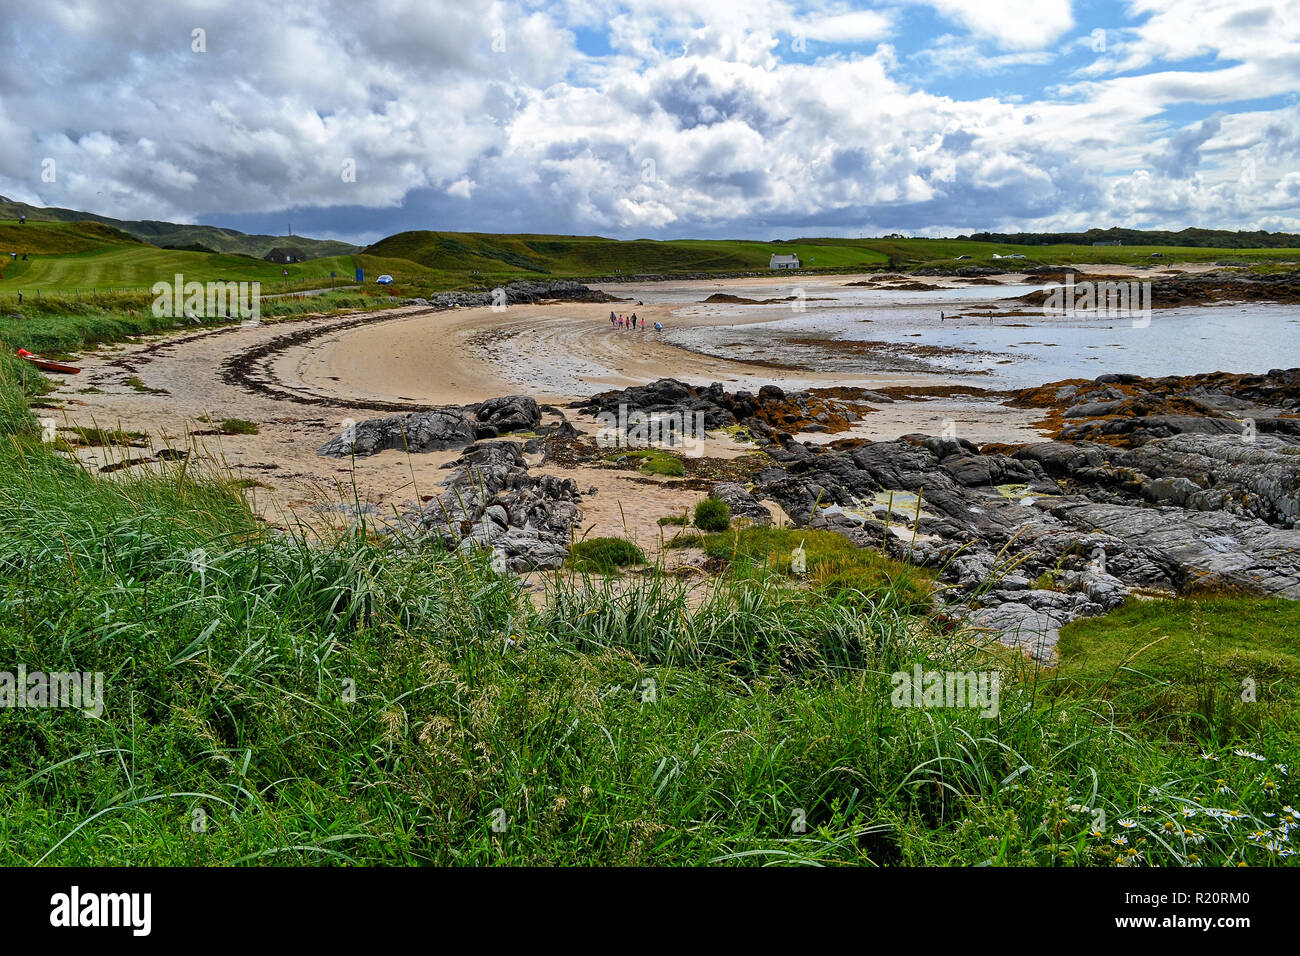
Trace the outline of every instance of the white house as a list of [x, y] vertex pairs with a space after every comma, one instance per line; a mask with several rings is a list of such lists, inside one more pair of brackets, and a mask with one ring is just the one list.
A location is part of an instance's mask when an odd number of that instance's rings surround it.
[[797, 269], [801, 267], [800, 260], [796, 254], [787, 255], [771, 254], [769, 266], [772, 270], [787, 269]]

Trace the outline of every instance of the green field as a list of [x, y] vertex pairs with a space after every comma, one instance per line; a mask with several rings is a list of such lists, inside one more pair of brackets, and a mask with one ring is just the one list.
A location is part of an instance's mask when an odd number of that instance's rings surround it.
[[[447, 289], [480, 287], [521, 278], [629, 278], [639, 275], [765, 273], [772, 253], [799, 255], [805, 271], [831, 273], [981, 266], [1013, 271], [1035, 266], [1103, 263], [1158, 267], [1175, 262], [1230, 262], [1277, 270], [1300, 261], [1300, 249], [1237, 249], [1160, 246], [1099, 247], [1074, 245], [1022, 246], [949, 239], [806, 239], [776, 242], [737, 240], [615, 240], [598, 237], [422, 232], [405, 232], [386, 238], [358, 254], [326, 257], [283, 266], [242, 254], [186, 251], [158, 248], [101, 223], [32, 222], [0, 224], [0, 295], [87, 294], [126, 289], [141, 290], [181, 273], [188, 280], [260, 281], [265, 294], [330, 286], [329, 272], [335, 271], [338, 285], [352, 283], [356, 267], [364, 268], [368, 286], [381, 273], [393, 274], [398, 284], [386, 291], [398, 296], [423, 295]], [[1024, 260], [993, 259], [1016, 253], [1026, 256]]]
[[349, 243], [295, 236], [251, 235], [227, 228], [149, 220], [120, 220], [83, 211], [56, 207], [36, 207], [0, 196], [0, 224], [13, 223], [16, 227], [19, 216], [26, 216], [29, 225], [39, 222], [64, 224], [90, 222], [100, 224], [141, 241], [171, 248], [187, 248], [197, 244], [203, 246], [205, 251], [244, 254], [260, 258], [276, 247], [294, 247], [313, 257], [349, 254], [357, 250]]
[[[1223, 260], [1257, 263], [1300, 262], [1300, 249], [1242, 249], [1160, 246], [1099, 247], [1078, 245], [1031, 246], [944, 239], [853, 239], [819, 238], [774, 242], [735, 240], [643, 240], [619, 241], [598, 237], [422, 232], [407, 232], [391, 236], [368, 248], [367, 253], [419, 264], [444, 277], [476, 273], [483, 277], [601, 277], [618, 275], [753, 272], [767, 272], [771, 254], [797, 254], [807, 271], [846, 272], [925, 267], [987, 266], [1010, 271], [1037, 265], [1090, 264], [1160, 265], [1172, 262], [1213, 262]], [[1023, 260], [993, 259], [1017, 253], [1027, 257]]]
[[[301, 263], [282, 265], [239, 254], [193, 252], [158, 248], [96, 223], [29, 222], [25, 225], [0, 224], [0, 294], [91, 294], [125, 290], [146, 290], [159, 280], [171, 281], [178, 272], [188, 280], [257, 281], [263, 283], [263, 294], [330, 286], [330, 271], [337, 272], [336, 284], [352, 284], [356, 266], [365, 267], [369, 279], [390, 264], [374, 257], [347, 255], [315, 259]], [[428, 271], [408, 263], [402, 274], [414, 279]]]

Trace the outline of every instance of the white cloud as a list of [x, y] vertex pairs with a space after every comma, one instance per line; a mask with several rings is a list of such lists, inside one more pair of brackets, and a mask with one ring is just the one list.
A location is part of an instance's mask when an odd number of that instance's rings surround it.
[[[862, 231], [961, 232], [984, 228], [1071, 228], [1115, 221], [1182, 226], [1294, 221], [1300, 209], [1293, 172], [1300, 149], [1298, 108], [1233, 110], [1238, 101], [1294, 93], [1300, 71], [1299, 0], [1253, 6], [1221, 0], [1135, 0], [1130, 23], [1105, 25], [1109, 49], [1057, 88], [1014, 85], [1027, 67], [1042, 68], [1086, 42], [1094, 23], [1077, 23], [1066, 0], [1009, 0], [996, 6], [928, 0], [951, 27], [899, 63], [918, 0], [895, 0], [865, 12], [845, 2], [776, 0], [504, 0], [486, 7], [441, 0], [377, 0], [362, 19], [346, 0], [305, 0], [247, 17], [237, 4], [184, 0], [157, 7], [130, 0], [48, 0], [11, 11], [0, 27], [9, 54], [0, 68], [0, 192], [134, 219], [338, 208], [375, 210], [347, 234], [375, 236], [416, 196], [421, 226], [455, 215], [463, 229], [684, 234]], [[997, 71], [1012, 91], [999, 95], [937, 95], [932, 81]], [[595, 31], [610, 48], [601, 56], [582, 51], [579, 35]], [[40, 182], [40, 161], [48, 155], [59, 162], [56, 183]], [[1194, 118], [1170, 122], [1165, 110], [1208, 103]], [[208, 53], [195, 54], [189, 45], [194, 27], [205, 29]]]

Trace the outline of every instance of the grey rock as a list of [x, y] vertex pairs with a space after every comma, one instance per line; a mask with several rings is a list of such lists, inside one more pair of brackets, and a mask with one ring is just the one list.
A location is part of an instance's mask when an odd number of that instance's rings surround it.
[[713, 486], [709, 493], [709, 497], [727, 503], [734, 518], [746, 519], [757, 525], [770, 525], [772, 521], [770, 510], [740, 484], [733, 482], [721, 482]]

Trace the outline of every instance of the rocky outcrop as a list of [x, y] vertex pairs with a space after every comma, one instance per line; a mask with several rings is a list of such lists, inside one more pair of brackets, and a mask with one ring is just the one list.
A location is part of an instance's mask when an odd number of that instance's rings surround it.
[[541, 410], [534, 399], [524, 396], [507, 396], [464, 407], [450, 407], [363, 421], [353, 425], [318, 449], [317, 455], [339, 457], [364, 457], [390, 449], [417, 453], [466, 447], [478, 439], [492, 438], [504, 433], [537, 429], [541, 421]]
[[772, 524], [772, 515], [768, 508], [758, 499], [753, 496], [742, 484], [735, 482], [720, 482], [712, 487], [709, 493], [710, 498], [722, 501], [728, 505], [733, 520], [737, 519], [756, 525], [766, 526]]
[[[1127, 450], [1105, 445], [1046, 442], [1023, 447], [1012, 455], [983, 453], [962, 440], [918, 436], [845, 448], [817, 448], [793, 442], [767, 449], [777, 463], [755, 476], [755, 495], [776, 500], [797, 523], [838, 532], [865, 547], [887, 547], [893, 555], [937, 568], [951, 588], [947, 599], [968, 606], [970, 621], [996, 630], [1005, 641], [1050, 658], [1059, 626], [1078, 616], [1102, 613], [1119, 605], [1135, 587], [1184, 593], [1213, 587], [1300, 599], [1300, 532], [1296, 525], [1300, 464], [1297, 446], [1275, 436], [1244, 443], [1240, 435], [1179, 434]], [[897, 500], [892, 513], [884, 502], [891, 491]]]
[[1149, 441], [1181, 434], [1236, 435], [1248, 440], [1261, 433], [1289, 439], [1300, 439], [1300, 369], [1274, 369], [1262, 375], [1219, 373], [1146, 379], [1123, 373], [1106, 374], [1092, 381], [1072, 380], [1017, 391], [1007, 403], [1014, 407], [1041, 408], [1046, 411], [1045, 425], [1054, 430], [1057, 440], [1076, 442], [1089, 441], [1134, 448]]
[[757, 394], [747, 391], [726, 392], [720, 382], [704, 387], [692, 386], [673, 379], [662, 379], [649, 384], [601, 393], [579, 401], [572, 406], [594, 416], [606, 416], [621, 422], [633, 411], [649, 414], [678, 413], [693, 423], [696, 413], [702, 414], [705, 429], [712, 430], [741, 425], [762, 442], [780, 440], [781, 436], [802, 432], [837, 432], [846, 430], [870, 409], [869, 402], [890, 402], [886, 396], [863, 389], [843, 388], [787, 392], [774, 385], [763, 386]]
[[[1267, 274], [1234, 269], [1156, 276], [1151, 281], [1150, 301], [1153, 308], [1170, 308], [1214, 302], [1270, 302], [1289, 303], [1300, 302], [1300, 272], [1295, 271]], [[1139, 277], [1107, 275], [1075, 275], [1076, 283], [1091, 280], [1114, 281], [1131, 281]], [[1041, 281], [1066, 282], [1066, 275], [1057, 269], [1036, 270]], [[1021, 301], [1042, 305], [1049, 293], [1037, 290], [1019, 297]]]
[[416, 540], [433, 540], [448, 548], [464, 551], [491, 550], [501, 568], [519, 572], [540, 568], [558, 568], [567, 558], [573, 527], [582, 519], [580, 492], [573, 479], [530, 475], [520, 443], [506, 441], [475, 444], [449, 467], [451, 474], [442, 484], [444, 491], [420, 510], [406, 513], [396, 531]]
[[462, 409], [448, 408], [368, 420], [350, 426], [317, 450], [317, 455], [337, 457], [366, 457], [389, 449], [423, 452], [463, 447], [473, 442], [476, 436], [476, 424], [469, 414]]
[[553, 301], [576, 302], [611, 302], [622, 301], [617, 297], [591, 288], [580, 282], [572, 280], [555, 280], [547, 281], [517, 280], [494, 289], [475, 291], [455, 291], [438, 293], [426, 302], [430, 305], [439, 308], [490, 306], [500, 308], [513, 305]]
[[526, 396], [517, 395], [491, 399], [473, 407], [472, 413], [479, 426], [478, 432], [480, 438], [493, 437], [501, 433], [533, 430], [541, 423], [541, 412], [536, 400]]

